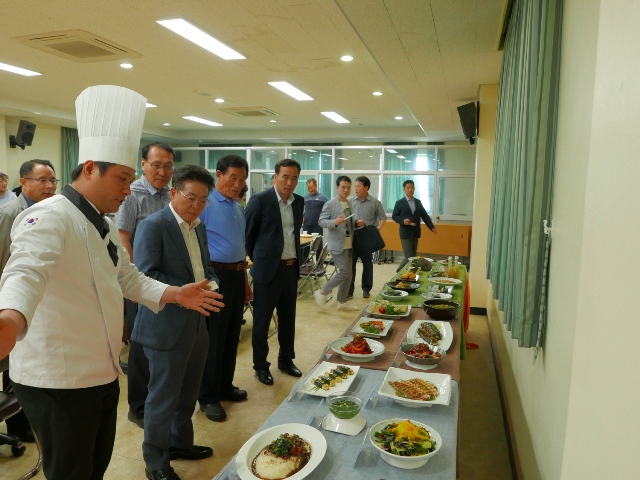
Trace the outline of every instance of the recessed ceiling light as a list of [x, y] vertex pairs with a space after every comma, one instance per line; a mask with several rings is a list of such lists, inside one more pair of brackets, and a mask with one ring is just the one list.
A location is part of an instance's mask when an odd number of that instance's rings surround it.
[[274, 120], [270, 120], [270, 123], [275, 123], [278, 121]]
[[307, 151], [313, 153], [317, 153], [317, 151], [312, 149], [304, 149]]
[[36, 72], [25, 69], [7, 64], [3, 63], [0, 63], [0, 70], [8, 71], [9, 72], [19, 74], [25, 76], [37, 76], [42, 74], [37, 72]]
[[345, 55], [340, 58], [340, 59], [345, 62], [349, 62], [353, 60], [353, 57], [349, 55]]
[[155, 108], [158, 106], [154, 104], [152, 104], [147, 102], [146, 104], [146, 108]]
[[401, 155], [397, 155], [397, 158], [401, 159], [405, 159], [406, 157]]
[[183, 118], [192, 121], [215, 127], [219, 126], [223, 126], [222, 124], [218, 123], [208, 120], [193, 116], [185, 116], [181, 118]]
[[32, 112], [37, 115], [41, 115], [41, 112]]
[[338, 159], [344, 161], [348, 161], [348, 158], [343, 157], [339, 157]]
[[288, 95], [300, 101], [308, 101], [314, 99], [308, 95], [287, 82], [280, 81], [278, 82], [268, 82], [270, 85]]
[[382, 92], [378, 91], [374, 91], [373, 94], [375, 96], [381, 96], [382, 94]]
[[335, 112], [321, 112], [321, 114], [332, 120], [337, 123], [350, 123], [349, 121], [340, 115]]
[[401, 116], [396, 116], [395, 119], [397, 120], [401, 120], [404, 118]]
[[163, 123], [163, 126], [170, 126], [170, 123]]
[[395, 154], [396, 152], [397, 154], [397, 151], [393, 149], [387, 149], [387, 152]]
[[120, 66], [125, 69], [129, 69], [133, 68], [133, 65], [130, 63], [121, 63]]
[[246, 59], [244, 56], [225, 45], [205, 32], [201, 30], [182, 19], [169, 19], [171, 20], [156, 21], [161, 25], [188, 40], [218, 56], [226, 60]]
[[405, 160], [405, 163], [411, 163], [411, 160]]
[[217, 103], [224, 103], [224, 99], [220, 98], [216, 98], [215, 101]]

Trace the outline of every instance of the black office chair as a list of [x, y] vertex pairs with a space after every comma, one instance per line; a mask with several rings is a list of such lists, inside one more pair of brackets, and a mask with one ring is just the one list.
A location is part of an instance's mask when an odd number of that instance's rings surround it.
[[[15, 395], [7, 392], [0, 392], [0, 423], [21, 411], [21, 407]], [[10, 445], [13, 456], [18, 457], [22, 456], [26, 450], [26, 446], [21, 443], [17, 436], [3, 433], [0, 433], [0, 445]], [[34, 433], [36, 446], [38, 450], [38, 458], [36, 466], [18, 480], [26, 480], [35, 476], [40, 470], [42, 463], [42, 453], [41, 446], [37, 438]], [[8, 367], [8, 357], [0, 361], [0, 372], [5, 371]]]

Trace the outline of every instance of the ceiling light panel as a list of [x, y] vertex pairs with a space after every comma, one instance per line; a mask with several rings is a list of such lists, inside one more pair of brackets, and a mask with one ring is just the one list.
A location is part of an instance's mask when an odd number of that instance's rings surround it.
[[299, 101], [307, 101], [314, 100], [313, 98], [292, 85], [287, 82], [280, 81], [276, 82], [267, 82], [272, 86], [277, 89]]
[[222, 124], [208, 120], [193, 116], [184, 116], [182, 118], [199, 123], [214, 127], [223, 126]]
[[321, 112], [321, 114], [332, 120], [337, 123], [350, 123], [347, 119], [335, 112]]
[[182, 19], [172, 19], [168, 20], [156, 21], [161, 25], [177, 34], [225, 60], [232, 60], [245, 59], [245, 57], [227, 46], [207, 33], [194, 26]]
[[13, 73], [18, 74], [25, 76], [37, 76], [42, 74], [37, 72], [36, 72], [25, 69], [11, 65], [3, 63], [0, 63], [0, 70], [2, 70]]

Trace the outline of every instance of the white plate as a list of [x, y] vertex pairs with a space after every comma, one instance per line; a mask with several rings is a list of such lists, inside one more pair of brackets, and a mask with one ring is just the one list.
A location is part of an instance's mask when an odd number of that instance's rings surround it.
[[340, 383], [336, 383], [336, 385], [328, 390], [321, 389], [314, 391], [315, 385], [312, 383], [313, 379], [330, 370], [336, 368], [339, 364], [324, 361], [317, 366], [304, 384], [300, 387], [299, 391], [313, 396], [326, 397], [330, 394], [336, 392], [342, 392], [347, 391], [354, 380], [360, 368], [359, 366], [347, 366], [353, 370], [354, 374], [349, 376]]
[[[389, 397], [398, 403], [408, 407], [416, 408], [421, 407], [429, 407], [433, 405], [449, 405], [451, 394], [451, 376], [447, 374], [417, 372], [398, 368], [390, 367], [382, 383], [378, 393], [383, 396]], [[439, 394], [434, 401], [430, 401], [414, 400], [400, 397], [396, 395], [395, 391], [389, 383], [400, 380], [408, 380], [418, 378], [432, 383], [438, 388]]]
[[433, 299], [450, 300], [452, 299], [452, 295], [447, 293], [425, 292], [427, 293], [422, 293], [421, 296], [426, 300]]
[[355, 362], [368, 362], [373, 360], [377, 356], [381, 355], [386, 350], [383, 344], [375, 340], [369, 339], [366, 340], [373, 353], [365, 355], [361, 354], [353, 354], [347, 353], [341, 350], [341, 347], [349, 343], [353, 340], [353, 337], [347, 336], [335, 340], [330, 344], [333, 351], [340, 355], [343, 359]]
[[418, 329], [421, 323], [426, 322], [432, 323], [437, 326], [442, 334], [442, 338], [439, 342], [437, 346], [446, 351], [451, 347], [454, 335], [453, 330], [449, 322], [438, 321], [434, 320], [427, 320], [423, 319], [414, 321], [407, 331], [407, 343], [428, 343], [418, 335]]
[[360, 326], [361, 323], [367, 323], [366, 318], [361, 318], [361, 320], [352, 328], [351, 332], [354, 333], [359, 334], [366, 337], [373, 338], [379, 338], [387, 335], [393, 323], [393, 320], [380, 320], [383, 324], [384, 330], [380, 333], [376, 334], [367, 332], [363, 330]]
[[384, 299], [391, 301], [396, 301], [402, 299], [410, 294], [406, 291], [400, 290], [394, 290], [392, 291], [399, 292], [399, 295], [386, 295], [386, 292], [388, 292], [391, 290], [384, 290], [380, 292], [380, 294]]
[[251, 463], [261, 450], [272, 442], [280, 435], [286, 433], [298, 435], [310, 444], [312, 452], [308, 463], [299, 471], [287, 479], [290, 480], [300, 480], [308, 476], [322, 461], [326, 453], [327, 446], [326, 441], [322, 433], [315, 428], [308, 425], [295, 423], [278, 425], [257, 433], [246, 442], [241, 448], [236, 456], [235, 462], [236, 466], [236, 471], [242, 480], [261, 480], [251, 472]]
[[[417, 256], [413, 256], [415, 257], [410, 257], [409, 256], [408, 261], [411, 261], [409, 262], [417, 260], [420, 258]], [[425, 260], [429, 262], [433, 262], [433, 259], [426, 257], [421, 257]]]
[[372, 302], [365, 308], [365, 313], [375, 318], [388, 319], [393, 319], [397, 320], [402, 319], [409, 317], [411, 310], [411, 305], [406, 305], [407, 309], [405, 313], [397, 315], [385, 314], [379, 312], [378, 310], [374, 309], [374, 305], [378, 302]]
[[452, 286], [457, 285], [461, 283], [461, 280], [456, 278], [430, 277], [428, 280], [431, 282], [439, 284], [448, 286]]
[[363, 429], [366, 424], [366, 419], [359, 414], [351, 419], [339, 419], [330, 413], [324, 417], [321, 425], [323, 429], [351, 436], [355, 436]]

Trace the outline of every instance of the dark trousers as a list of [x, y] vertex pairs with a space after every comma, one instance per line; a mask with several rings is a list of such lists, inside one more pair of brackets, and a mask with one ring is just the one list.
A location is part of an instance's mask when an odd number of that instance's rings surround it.
[[175, 333], [181, 337], [175, 346], [165, 351], [144, 345], [144, 353], [149, 358], [150, 374], [149, 392], [145, 406], [144, 427], [144, 438], [142, 450], [145, 463], [150, 469], [159, 470], [170, 466], [169, 447], [188, 449], [193, 446], [194, 434], [192, 419], [195, 408], [208, 349], [208, 338], [205, 321], [203, 317], [198, 321], [189, 321], [185, 327], [185, 331]]
[[266, 284], [254, 281], [253, 286], [254, 301], [254, 315], [252, 335], [253, 356], [254, 370], [260, 370], [269, 368], [270, 364], [267, 360], [269, 350], [268, 341], [268, 331], [274, 309], [278, 311], [278, 335], [279, 347], [278, 362], [285, 365], [295, 359], [294, 341], [298, 275], [298, 268], [295, 262], [289, 267], [284, 262], [280, 262], [276, 275], [270, 283]]
[[14, 383], [14, 388], [22, 407], [30, 420], [32, 427], [42, 446], [43, 470], [45, 477], [49, 480], [97, 480], [102, 479], [110, 461], [115, 440], [117, 408], [120, 390], [117, 379], [105, 385], [78, 389], [55, 389], [37, 388]]
[[[131, 410], [139, 416], [143, 416], [144, 412], [144, 407], [148, 393], [149, 373], [149, 365], [148, 360], [144, 353], [143, 346], [137, 342], [130, 340], [130, 347], [129, 351], [127, 379], [128, 385], [128, 402]], [[131, 339], [138, 307], [137, 303], [125, 299], [127, 328], [129, 339]]]
[[[11, 434], [17, 435], [31, 430], [29, 422], [23, 410], [19, 412], [19, 413], [5, 420], [7, 428], [7, 432]], [[2, 375], [3, 381], [3, 389], [5, 392], [8, 391], [12, 384], [9, 374], [9, 370], [5, 370]]]
[[201, 405], [220, 401], [221, 394], [227, 395], [233, 391], [233, 378], [235, 373], [237, 352], [244, 308], [245, 290], [245, 274], [244, 270], [237, 271], [233, 270], [214, 269], [219, 281], [219, 291], [223, 296], [222, 302], [226, 305], [218, 313], [212, 312], [207, 319], [207, 325], [209, 340], [209, 348], [198, 399]]
[[[303, 231], [307, 231], [310, 234], [314, 233], [318, 233], [319, 235], [323, 235], [323, 228], [318, 225], [303, 225]], [[318, 259], [321, 252], [323, 246], [322, 242], [321, 242], [316, 252], [316, 260]]]
[[362, 254], [353, 249], [352, 268], [352, 276], [348, 296], [353, 296], [355, 288], [356, 270], [357, 259], [360, 258], [362, 262], [363, 269], [362, 274], [362, 280], [361, 285], [363, 293], [370, 293], [373, 286], [373, 261], [372, 254]]
[[408, 262], [408, 258], [412, 257], [417, 255], [417, 250], [419, 238], [409, 238], [407, 239], [401, 238], [401, 244], [403, 248], [404, 258], [396, 271], [400, 271]]

